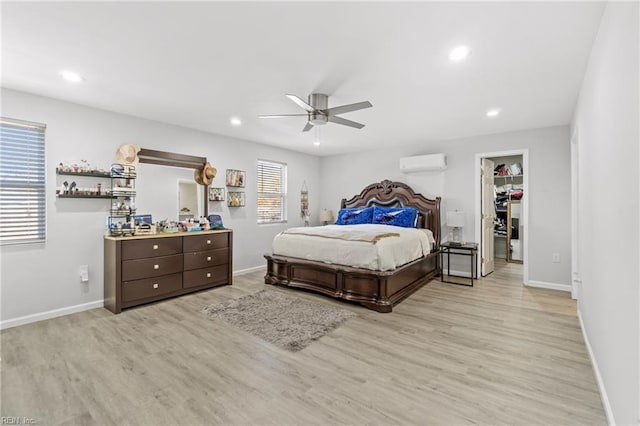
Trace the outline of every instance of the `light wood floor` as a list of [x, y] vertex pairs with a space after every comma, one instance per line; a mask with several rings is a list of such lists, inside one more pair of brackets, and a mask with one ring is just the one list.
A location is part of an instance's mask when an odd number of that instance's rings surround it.
[[417, 424], [421, 425], [498, 424], [586, 425], [606, 423], [594, 376], [580, 330], [575, 304], [566, 293], [524, 287], [518, 283], [519, 267], [500, 263], [496, 272], [470, 288], [433, 281], [395, 307], [392, 314], [380, 314], [361, 307], [294, 290], [278, 289], [323, 303], [336, 303], [359, 314], [336, 330], [298, 353], [289, 353], [233, 327], [205, 318], [199, 311], [204, 305], [262, 290], [262, 272], [237, 277], [234, 285], [183, 297], [113, 315], [103, 308], [2, 331], [1, 415], [33, 418], [40, 424], [138, 424], [143, 425], [180, 424], [189, 425], [208, 424], [277, 425], [292, 424]]

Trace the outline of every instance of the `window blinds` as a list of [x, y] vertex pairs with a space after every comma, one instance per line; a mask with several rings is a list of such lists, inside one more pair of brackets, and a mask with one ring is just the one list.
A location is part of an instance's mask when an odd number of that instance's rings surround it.
[[285, 209], [286, 201], [286, 164], [260, 160], [258, 160], [257, 177], [257, 190], [258, 194], [257, 207], [257, 223], [281, 222], [286, 220], [286, 214]]
[[45, 160], [44, 141], [45, 125], [4, 118], [0, 118], [0, 244], [7, 244], [45, 241]]

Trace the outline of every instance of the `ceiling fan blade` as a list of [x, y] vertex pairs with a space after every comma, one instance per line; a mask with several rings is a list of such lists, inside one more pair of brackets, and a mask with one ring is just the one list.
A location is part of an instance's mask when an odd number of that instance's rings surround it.
[[314, 112], [315, 110], [313, 107], [297, 96], [296, 95], [286, 94], [285, 96], [287, 97], [298, 105], [305, 110], [309, 112]]
[[361, 102], [330, 108], [324, 111], [329, 115], [336, 115], [354, 111], [372, 107], [371, 103], [367, 101], [363, 101], [365, 102]]
[[306, 132], [312, 129], [313, 128], [313, 124], [311, 122], [307, 122], [307, 123], [303, 129], [303, 130], [301, 131]]
[[274, 118], [283, 118], [297, 116], [307, 116], [309, 115], [305, 113], [303, 114], [290, 114], [270, 115], [260, 115], [257, 117], [261, 118], [265, 118], [269, 119]]
[[340, 124], [359, 129], [363, 128], [366, 125], [359, 123], [336, 116], [331, 116], [331, 114], [328, 118], [328, 121], [338, 124]]

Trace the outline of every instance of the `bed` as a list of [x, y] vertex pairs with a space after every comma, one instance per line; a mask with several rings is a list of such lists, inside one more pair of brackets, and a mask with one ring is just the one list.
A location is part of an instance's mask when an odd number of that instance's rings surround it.
[[439, 257], [440, 235], [440, 197], [432, 200], [414, 192], [409, 186], [403, 183], [386, 180], [370, 185], [363, 189], [360, 194], [341, 201], [341, 208], [352, 208], [373, 206], [394, 207], [412, 207], [418, 210], [418, 228], [429, 230], [432, 238], [430, 249], [419, 258], [386, 270], [376, 270], [363, 267], [347, 266], [314, 259], [307, 259], [301, 254], [297, 256], [276, 254], [265, 255], [267, 262], [266, 284], [301, 288], [336, 298], [352, 301], [379, 312], [391, 312], [394, 305], [417, 290], [440, 273]]

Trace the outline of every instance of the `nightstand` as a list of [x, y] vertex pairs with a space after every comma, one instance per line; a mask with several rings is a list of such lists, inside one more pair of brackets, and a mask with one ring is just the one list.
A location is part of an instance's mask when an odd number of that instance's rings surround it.
[[[459, 243], [447, 241], [449, 242], [441, 243], [440, 247], [441, 265], [442, 269], [441, 276], [441, 282], [445, 282], [454, 284], [472, 286], [474, 285], [474, 279], [477, 279], [477, 262], [478, 244], [473, 242]], [[451, 255], [466, 256], [470, 257], [470, 284], [463, 283], [445, 280], [444, 267], [444, 262], [445, 254], [447, 259], [447, 276], [452, 277], [456, 277], [469, 278], [461, 275], [452, 275], [450, 269], [450, 259]]]

